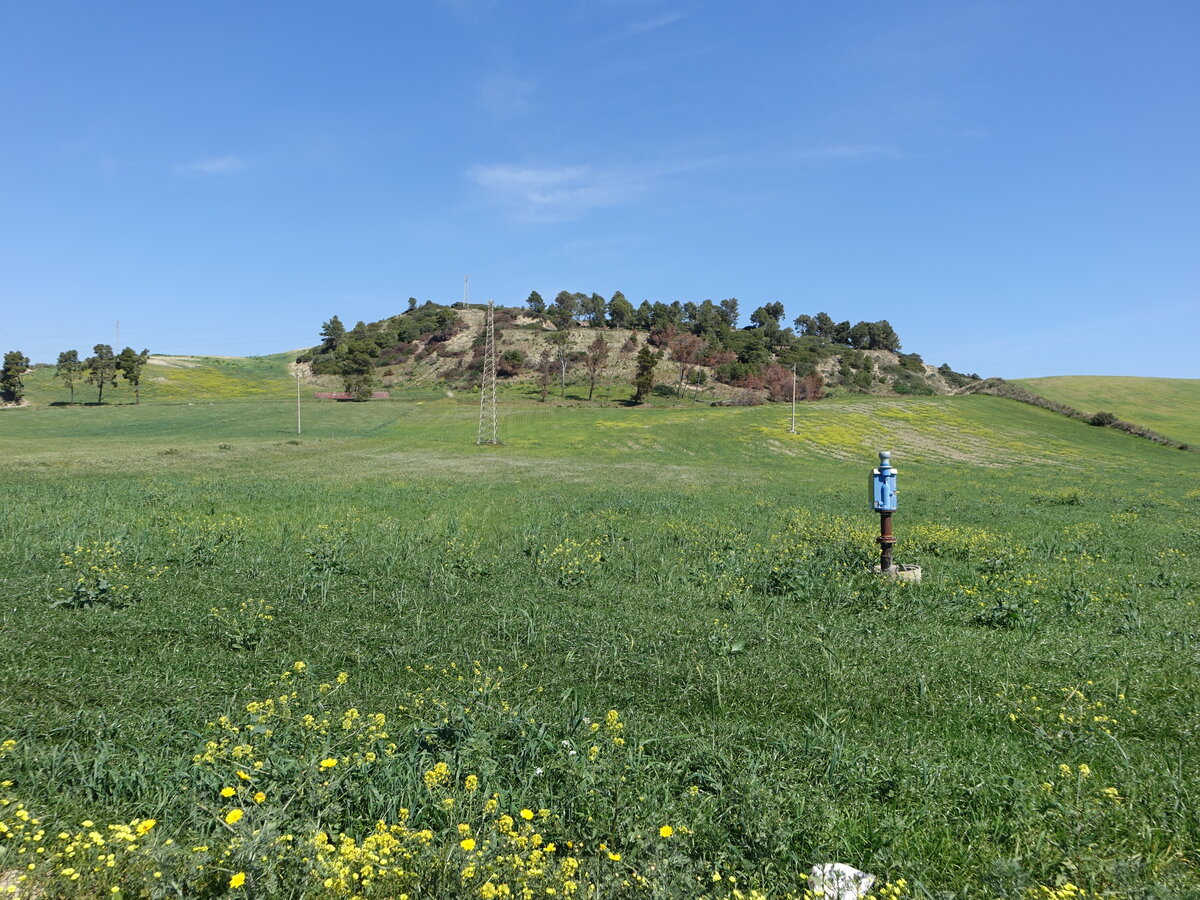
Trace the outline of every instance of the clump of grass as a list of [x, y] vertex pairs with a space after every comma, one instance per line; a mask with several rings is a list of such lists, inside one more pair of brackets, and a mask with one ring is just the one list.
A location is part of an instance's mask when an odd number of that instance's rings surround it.
[[52, 597], [52, 606], [76, 609], [100, 606], [120, 608], [136, 602], [143, 597], [147, 589], [164, 574], [165, 568], [144, 565], [126, 560], [124, 549], [120, 541], [93, 541], [86, 545], [78, 545], [60, 555], [62, 573], [70, 584], [56, 588], [56, 595]]

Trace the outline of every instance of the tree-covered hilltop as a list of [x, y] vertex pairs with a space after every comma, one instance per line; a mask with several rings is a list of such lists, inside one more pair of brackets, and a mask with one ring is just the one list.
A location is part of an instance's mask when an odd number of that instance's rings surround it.
[[376, 368], [405, 360], [418, 351], [419, 346], [446, 341], [464, 326], [455, 309], [430, 302], [418, 306], [416, 299], [410, 297], [409, 308], [406, 312], [369, 325], [361, 321], [348, 331], [336, 314], [323, 324], [321, 331], [322, 343], [298, 357], [297, 363], [310, 363], [313, 374], [342, 376], [346, 390], [357, 399], [368, 399], [378, 382]]
[[[637, 346], [646, 345], [656, 357], [674, 364], [668, 379], [678, 381], [678, 391], [723, 388], [757, 392], [771, 400], [790, 399], [793, 374], [804, 380], [798, 396], [816, 400], [828, 385], [856, 392], [939, 393], [962, 387], [979, 376], [956, 373], [947, 364], [933, 370], [917, 353], [902, 353], [900, 336], [888, 321], [837, 322], [825, 312], [798, 316], [789, 327], [783, 323], [784, 307], [777, 301], [754, 308], [743, 327], [737, 298], [668, 303], [643, 300], [636, 308], [619, 290], [610, 297], [563, 290], [549, 304], [534, 290], [522, 307], [497, 307], [495, 320], [500, 353], [497, 375], [508, 380], [525, 376], [543, 384], [545, 394], [552, 379], [565, 386], [569, 373], [585, 374], [591, 391], [604, 372], [634, 384]], [[409, 374], [462, 386], [477, 383], [483, 362], [483, 332], [479, 306], [422, 304], [410, 298], [408, 311], [371, 324], [360, 322], [348, 331], [336, 315], [322, 325], [322, 342], [297, 359], [311, 364], [314, 375], [340, 376], [347, 391], [364, 400], [383, 378]], [[601, 348], [589, 335], [608, 335]]]

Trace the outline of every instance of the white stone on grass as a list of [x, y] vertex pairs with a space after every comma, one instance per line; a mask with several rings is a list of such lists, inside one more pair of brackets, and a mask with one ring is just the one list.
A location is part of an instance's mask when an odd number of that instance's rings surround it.
[[856, 869], [844, 863], [827, 863], [812, 867], [808, 887], [812, 893], [823, 900], [860, 900], [870, 892], [876, 881], [874, 876]]

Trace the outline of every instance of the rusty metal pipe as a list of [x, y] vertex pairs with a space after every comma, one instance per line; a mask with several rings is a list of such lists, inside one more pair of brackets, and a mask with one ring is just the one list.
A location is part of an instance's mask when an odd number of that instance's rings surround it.
[[881, 547], [880, 568], [882, 572], [888, 572], [893, 566], [892, 548], [896, 541], [892, 529], [892, 512], [888, 511], [880, 512], [881, 520], [881, 532], [877, 540]]

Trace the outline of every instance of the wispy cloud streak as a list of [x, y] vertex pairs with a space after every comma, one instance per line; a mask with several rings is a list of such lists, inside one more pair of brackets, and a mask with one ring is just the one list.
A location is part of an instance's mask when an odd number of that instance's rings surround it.
[[626, 30], [627, 35], [634, 35], [652, 31], [668, 26], [683, 19], [686, 15], [681, 12], [667, 12], [653, 18], [631, 23]]
[[800, 149], [795, 154], [798, 159], [809, 161], [862, 161], [874, 159], [900, 159], [904, 155], [897, 149], [889, 146], [866, 144], [850, 144], [848, 145], [830, 145]]
[[234, 155], [223, 155], [175, 165], [171, 169], [176, 175], [189, 176], [222, 175], [232, 174], [247, 169], [247, 163], [239, 157]]
[[532, 110], [531, 95], [534, 88], [530, 82], [505, 73], [495, 73], [484, 78], [479, 82], [478, 93], [480, 104], [486, 112], [497, 118], [506, 118], [527, 114]]
[[601, 167], [590, 165], [556, 166], [527, 166], [508, 164], [477, 165], [468, 170], [466, 175], [519, 220], [534, 222], [551, 222], [578, 218], [594, 210], [632, 203], [661, 186], [668, 179], [717, 164], [718, 160], [690, 160], [646, 166]]

